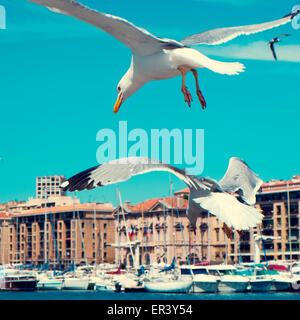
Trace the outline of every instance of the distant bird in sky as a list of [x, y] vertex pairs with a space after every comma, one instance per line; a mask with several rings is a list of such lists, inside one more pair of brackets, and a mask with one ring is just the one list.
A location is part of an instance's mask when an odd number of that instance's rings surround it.
[[146, 83], [155, 80], [161, 80], [175, 77], [179, 75], [183, 78], [181, 88], [186, 103], [191, 106], [192, 97], [186, 86], [185, 79], [187, 73], [192, 72], [196, 83], [196, 93], [203, 109], [206, 109], [206, 102], [199, 86], [197, 68], [207, 68], [214, 72], [222, 74], [233, 75], [238, 74], [244, 70], [244, 65], [237, 62], [222, 62], [211, 59], [194, 49], [187, 46], [202, 44], [213, 45], [221, 44], [242, 35], [247, 35], [270, 29], [290, 22], [300, 11], [289, 14], [280, 19], [265, 23], [245, 26], [214, 29], [197, 34], [189, 36], [179, 42], [171, 39], [159, 38], [151, 34], [147, 31], [136, 26], [122, 18], [90, 9], [74, 0], [27, 0], [27, 1], [42, 5], [57, 13], [68, 15], [88, 23], [108, 33], [122, 42], [132, 51], [132, 59], [130, 67], [117, 86], [118, 96], [117, 101], [114, 107], [114, 112], [117, 113], [124, 101], [132, 95]]
[[[187, 214], [192, 225], [196, 226], [197, 217], [201, 214], [200, 208], [206, 210], [215, 216], [224, 223], [224, 230], [229, 238], [234, 229], [238, 231], [248, 230], [250, 227], [254, 227], [262, 221], [263, 216], [257, 208], [252, 206], [256, 201], [256, 193], [262, 184], [262, 180], [253, 172], [243, 160], [234, 157], [230, 159], [228, 168], [223, 178], [218, 182], [212, 179], [193, 176], [186, 173], [186, 171], [153, 159], [141, 157], [131, 157], [114, 160], [98, 166], [91, 168], [79, 173], [65, 181], [61, 186], [62, 190], [71, 192], [75, 191], [88, 190], [128, 180], [133, 176], [155, 171], [166, 171], [175, 175], [185, 183], [190, 190]], [[238, 194], [240, 201], [236, 198]]]
[[280, 37], [286, 36], [290, 36], [290, 34], [282, 34], [278, 36], [269, 41], [269, 43], [268, 43], [272, 52], [274, 59], [277, 60], [277, 57], [275, 49], [275, 43], [277, 43], [281, 41], [279, 38]]

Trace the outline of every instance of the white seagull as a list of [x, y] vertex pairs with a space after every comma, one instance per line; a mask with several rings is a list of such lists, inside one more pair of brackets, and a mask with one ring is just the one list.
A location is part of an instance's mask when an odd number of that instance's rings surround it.
[[187, 37], [179, 42], [174, 40], [156, 37], [145, 30], [138, 27], [122, 18], [90, 9], [74, 0], [27, 0], [27, 1], [42, 5], [57, 13], [68, 15], [88, 23], [106, 32], [119, 40], [129, 48], [132, 52], [132, 59], [130, 67], [117, 86], [118, 96], [117, 101], [114, 107], [114, 112], [117, 113], [122, 103], [132, 95], [145, 84], [150, 81], [172, 78], [181, 75], [182, 77], [182, 91], [185, 101], [191, 106], [192, 97], [185, 84], [185, 77], [188, 72], [192, 72], [195, 78], [196, 84], [196, 92], [203, 109], [206, 108], [206, 103], [199, 87], [198, 79], [197, 68], [207, 68], [214, 72], [230, 75], [236, 75], [244, 70], [243, 64], [236, 62], [231, 63], [218, 61], [209, 58], [198, 51], [187, 46], [200, 44], [215, 45], [226, 42], [241, 35], [247, 35], [259, 32], [285, 24], [291, 21], [300, 11], [289, 14], [280, 19], [265, 23], [238, 27], [220, 28], [211, 30]]
[[166, 171], [175, 175], [185, 183], [190, 190], [189, 199], [189, 206], [187, 212], [188, 218], [195, 227], [197, 219], [201, 212], [200, 207], [214, 215], [224, 223], [226, 234], [230, 237], [233, 229], [240, 231], [247, 230], [251, 227], [254, 227], [262, 221], [263, 216], [257, 208], [253, 206], [256, 201], [255, 195], [263, 182], [248, 166], [243, 160], [234, 157], [230, 159], [229, 165], [227, 171], [222, 179], [218, 182], [212, 179], [199, 177], [188, 175], [185, 171], [153, 159], [142, 157], [131, 157], [114, 160], [106, 163], [86, 170], [75, 175], [63, 183], [61, 187], [65, 191], [75, 191], [88, 190], [128, 180], [133, 176], [155, 171]]

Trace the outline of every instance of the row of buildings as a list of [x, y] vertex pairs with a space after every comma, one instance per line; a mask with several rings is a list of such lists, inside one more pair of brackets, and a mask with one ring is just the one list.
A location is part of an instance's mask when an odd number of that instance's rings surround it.
[[241, 234], [233, 233], [231, 240], [226, 237], [222, 223], [212, 215], [202, 210], [196, 226], [192, 226], [186, 216], [188, 202], [185, 197], [188, 193], [188, 189], [179, 191], [172, 197], [152, 199], [134, 205], [129, 202], [117, 207], [109, 203], [85, 203], [61, 193], [61, 189], [56, 186], [65, 180], [63, 176], [38, 177], [36, 181], [36, 197], [23, 202], [10, 202], [0, 205], [0, 264], [20, 263], [40, 265], [46, 263], [55, 267], [66, 268], [74, 262], [78, 264], [109, 263], [122, 263], [126, 265], [158, 263], [163, 262], [169, 263], [175, 257], [178, 263], [198, 263], [202, 261], [211, 261], [232, 263], [238, 261], [248, 262], [254, 259], [254, 235], [268, 236], [260, 245], [262, 259], [274, 260], [300, 260], [299, 238], [299, 229], [300, 176], [294, 176], [290, 181], [275, 180], [263, 184], [257, 195], [257, 203], [264, 215], [263, 224]]

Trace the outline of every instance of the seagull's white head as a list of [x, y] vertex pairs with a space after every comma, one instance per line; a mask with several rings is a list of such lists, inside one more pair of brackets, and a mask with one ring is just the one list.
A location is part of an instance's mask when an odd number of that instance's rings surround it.
[[118, 112], [121, 106], [124, 102], [127, 99], [132, 95], [144, 84], [139, 81], [135, 81], [137, 80], [133, 78], [133, 74], [132, 69], [129, 69], [128, 71], [123, 77], [120, 81], [117, 87], [118, 95], [118, 97], [115, 105], [113, 110], [115, 114]]

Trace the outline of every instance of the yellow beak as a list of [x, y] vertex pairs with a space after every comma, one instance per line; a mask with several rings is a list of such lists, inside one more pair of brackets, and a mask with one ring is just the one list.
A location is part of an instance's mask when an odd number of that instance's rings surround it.
[[123, 102], [122, 93], [120, 92], [117, 99], [116, 103], [113, 110], [115, 114], [118, 112]]

